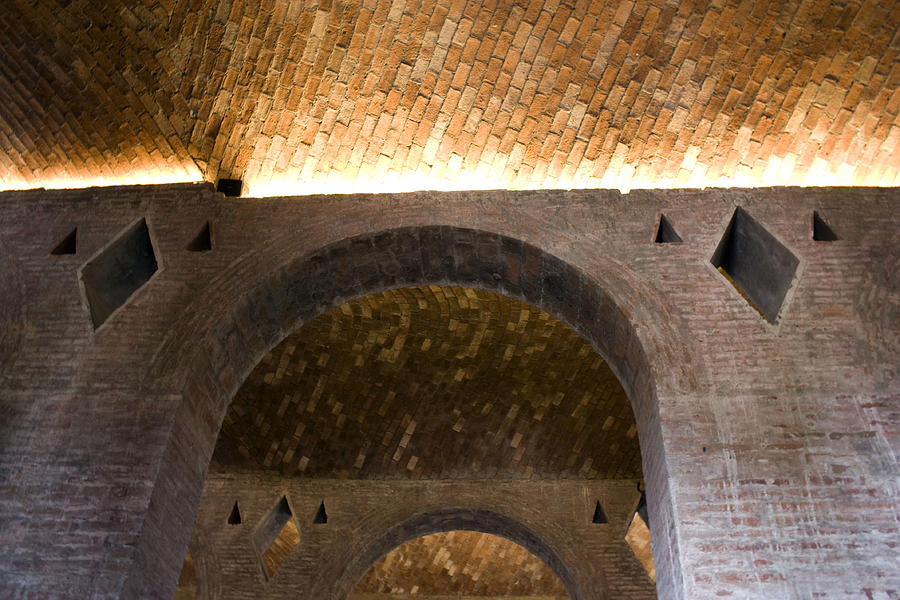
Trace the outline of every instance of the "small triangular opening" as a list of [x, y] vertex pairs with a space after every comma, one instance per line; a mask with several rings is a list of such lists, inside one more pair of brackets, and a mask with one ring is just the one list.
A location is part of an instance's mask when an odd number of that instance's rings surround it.
[[197, 252], [211, 251], [211, 242], [210, 227], [208, 222], [206, 222], [201, 230], [194, 239], [190, 242], [186, 248], [188, 251]]
[[827, 223], [820, 217], [818, 213], [814, 211], [812, 219], [813, 231], [813, 241], [838, 241], [838, 237]]
[[230, 514], [228, 518], [228, 525], [238, 525], [242, 524], [242, 520], [239, 508], [237, 501], [236, 501]]
[[77, 238], [77, 226], [61, 241], [55, 246], [51, 252], [52, 255], [72, 255], [76, 254]]
[[655, 239], [655, 243], [680, 243], [684, 241], [682, 239], [665, 216], [661, 214]]
[[322, 500], [313, 521], [314, 524], [326, 524], [328, 519], [324, 504]]
[[592, 519], [592, 523], [597, 524], [604, 524], [608, 523], [608, 519], [599, 501], [597, 501]]

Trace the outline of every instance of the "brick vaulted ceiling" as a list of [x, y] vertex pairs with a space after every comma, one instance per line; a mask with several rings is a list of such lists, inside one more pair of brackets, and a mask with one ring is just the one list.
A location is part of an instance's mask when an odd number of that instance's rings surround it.
[[603, 187], [806, 184], [897, 185], [900, 180], [900, 58], [900, 3], [892, 1], [750, 0], [679, 1], [521, 0], [147, 0], [118, 3], [89, 0], [8, 0], [0, 13], [0, 183], [2, 188], [243, 178], [251, 194], [439, 188]]
[[307, 323], [267, 354], [241, 387], [226, 414], [212, 462], [213, 471], [264, 470], [289, 476], [418, 479], [641, 478], [640, 452], [630, 404], [614, 374], [588, 343], [568, 326], [536, 308], [494, 293], [448, 286], [431, 286], [388, 291], [352, 301]]
[[504, 538], [471, 531], [453, 531], [428, 535], [411, 541], [393, 550], [377, 562], [359, 582], [348, 600], [385, 600], [408, 597], [441, 600], [448, 600], [467, 597], [504, 599], [529, 598], [536, 600], [567, 600], [568, 596], [562, 583], [548, 566], [524, 548]]

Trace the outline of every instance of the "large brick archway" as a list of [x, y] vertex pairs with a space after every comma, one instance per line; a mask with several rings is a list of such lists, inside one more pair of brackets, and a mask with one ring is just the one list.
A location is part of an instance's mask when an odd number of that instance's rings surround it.
[[[141, 596], [158, 587], [163, 572], [173, 589], [208, 461], [224, 412], [239, 385], [262, 356], [295, 328], [324, 311], [350, 299], [386, 289], [425, 284], [453, 284], [495, 291], [534, 305], [570, 324], [607, 360], [631, 400], [638, 429], [652, 515], [660, 533], [654, 540], [659, 588], [666, 597], [677, 597], [681, 588], [675, 525], [669, 492], [660, 424], [656, 408], [655, 371], [633, 322], [597, 278], [530, 244], [495, 233], [451, 226], [421, 226], [384, 230], [336, 240], [291, 260], [267, 274], [222, 313], [208, 316], [209, 323], [177, 323], [148, 376], [148, 382], [178, 377], [184, 381], [184, 400], [162, 463], [126, 589], [128, 595]], [[651, 337], [656, 352], [677, 353], [677, 336], [667, 336], [666, 326], [643, 322], [642, 334]], [[616, 283], [616, 293], [627, 295], [631, 301], [646, 297], [652, 304], [652, 295], [613, 270], [599, 274]], [[179, 512], [180, 519], [171, 519], [172, 512]]]

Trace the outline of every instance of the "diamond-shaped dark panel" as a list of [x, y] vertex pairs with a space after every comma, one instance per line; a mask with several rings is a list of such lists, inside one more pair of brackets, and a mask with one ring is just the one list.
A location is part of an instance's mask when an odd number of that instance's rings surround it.
[[775, 323], [799, 263], [798, 258], [743, 209], [738, 206], [713, 256], [711, 261], [738, 289], [747, 300], [770, 322]]
[[98, 255], [84, 266], [81, 273], [94, 327], [97, 328], [138, 289], [151, 278], [158, 268], [146, 221], [143, 218], [122, 234]]
[[267, 579], [271, 579], [292, 550], [298, 545], [300, 540], [299, 531], [293, 519], [293, 514], [286, 497], [282, 497], [276, 505], [266, 516], [253, 535], [253, 542], [256, 548], [260, 562]]

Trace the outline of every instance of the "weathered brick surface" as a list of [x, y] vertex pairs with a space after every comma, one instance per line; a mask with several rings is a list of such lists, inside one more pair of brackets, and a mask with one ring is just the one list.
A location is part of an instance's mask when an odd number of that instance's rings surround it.
[[[897, 574], [899, 425], [896, 189], [783, 189], [640, 192], [626, 196], [604, 191], [433, 194], [226, 201], [203, 185], [0, 194], [0, 235], [20, 277], [22, 294], [20, 342], [2, 372], [3, 438], [0, 448], [0, 583], [6, 596], [163, 597], [174, 591], [203, 481], [226, 405], [258, 361], [292, 331], [327, 308], [358, 296], [412, 284], [450, 283], [499, 291], [538, 306], [569, 323], [605, 357], [633, 402], [650, 502], [659, 595], [663, 598], [715, 598], [723, 594], [751, 598], [891, 598], [900, 587]], [[800, 258], [799, 270], [777, 325], [766, 324], [708, 262], [736, 205], [743, 207]], [[97, 331], [93, 331], [78, 285], [78, 267], [137, 218], [146, 217], [161, 270]], [[811, 241], [810, 216], [816, 209], [842, 239], [828, 244]], [[663, 211], [685, 243], [654, 245], [656, 215]], [[183, 249], [207, 219], [212, 223], [214, 251], [199, 254]], [[53, 257], [48, 251], [76, 224], [79, 228], [78, 255]]]
[[900, 176], [900, 56], [898, 50], [900, 8], [892, 1], [622, 1], [353, 0], [348, 2], [143, 0], [139, 2], [32, 2], [9, 0], [0, 18], [0, 176], [4, 186], [53, 186], [100, 181], [138, 183], [239, 177], [259, 193], [281, 188], [281, 192], [451, 187], [513, 188], [832, 184], [896, 185]]
[[[345, 598], [361, 584], [366, 591], [366, 573], [384, 554], [405, 542], [430, 533], [466, 529], [504, 536], [535, 554], [557, 574], [571, 600], [587, 598], [656, 598], [653, 585], [624, 541], [624, 533], [639, 495], [633, 482], [524, 482], [520, 481], [468, 482], [443, 482], [308, 480], [260, 474], [215, 474], [207, 479], [190, 547], [197, 574], [198, 596], [205, 598], [326, 598]], [[287, 497], [300, 533], [300, 542], [271, 579], [266, 582], [250, 537], [259, 521], [283, 496]], [[609, 524], [593, 525], [590, 521], [597, 498], [608, 508]], [[239, 501], [245, 522], [237, 527], [224, 523], [235, 501]], [[315, 512], [323, 500], [328, 510], [328, 524], [313, 524]]]

